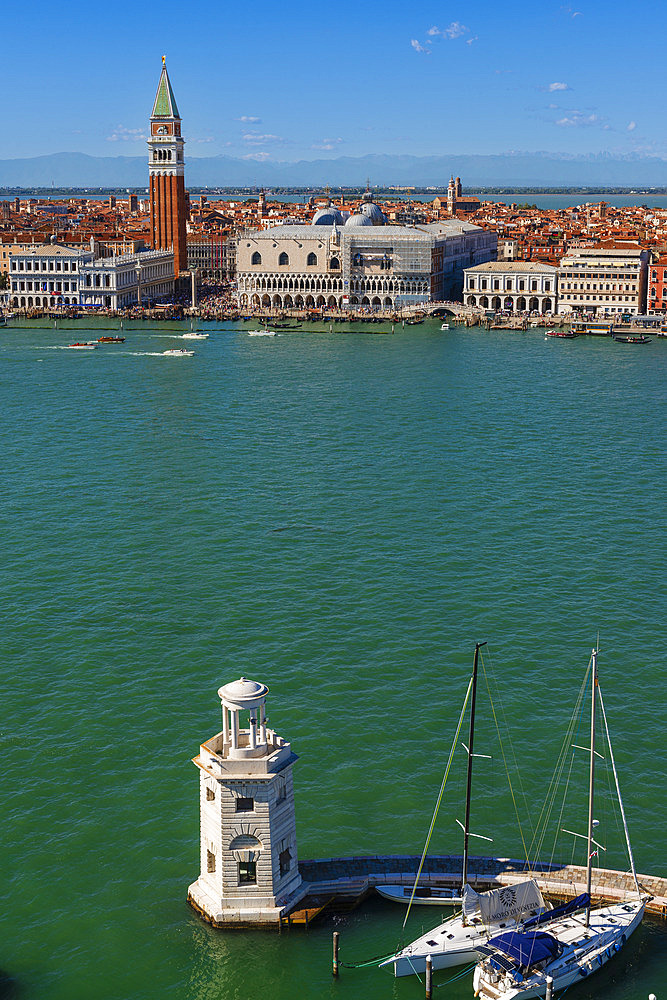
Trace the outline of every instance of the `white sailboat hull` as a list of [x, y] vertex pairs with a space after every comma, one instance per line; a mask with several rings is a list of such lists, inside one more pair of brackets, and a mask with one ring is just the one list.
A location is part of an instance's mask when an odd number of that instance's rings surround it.
[[486, 1000], [528, 1000], [528, 998], [546, 996], [546, 976], [552, 977], [554, 992], [586, 979], [605, 964], [622, 949], [628, 938], [640, 924], [644, 913], [644, 903], [638, 901], [630, 904], [616, 904], [591, 911], [589, 937], [583, 937], [586, 933], [581, 915], [576, 921], [571, 917], [554, 922], [553, 926], [547, 924], [540, 928], [561, 940], [565, 947], [562, 955], [539, 970], [526, 974], [520, 984], [515, 983], [510, 975], [491, 974], [484, 963], [477, 964], [473, 979], [474, 994]]

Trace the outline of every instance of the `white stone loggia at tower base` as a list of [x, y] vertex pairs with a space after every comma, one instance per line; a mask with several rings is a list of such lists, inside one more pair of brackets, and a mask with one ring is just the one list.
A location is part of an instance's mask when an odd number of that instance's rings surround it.
[[200, 771], [200, 876], [188, 889], [188, 900], [205, 920], [219, 927], [278, 926], [281, 918], [306, 892], [298, 867], [292, 769], [297, 758], [288, 742], [267, 727], [265, 702], [269, 690], [266, 685], [242, 677], [218, 689], [222, 705], [223, 730], [200, 746], [200, 753], [193, 761]]

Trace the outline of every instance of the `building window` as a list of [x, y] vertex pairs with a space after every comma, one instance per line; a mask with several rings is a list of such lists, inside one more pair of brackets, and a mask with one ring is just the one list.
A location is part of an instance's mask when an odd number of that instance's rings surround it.
[[316, 253], [312, 252], [307, 255], [307, 266], [313, 266], [317, 265], [317, 258]]
[[285, 778], [281, 778], [278, 782], [277, 787], [277, 796], [276, 800], [278, 803], [284, 801], [286, 797], [286, 782]]
[[216, 861], [215, 854], [209, 850], [207, 850], [207, 873], [214, 873], [216, 869]]
[[238, 862], [238, 879], [239, 885], [246, 884], [256, 884], [257, 880], [256, 875], [256, 862], [252, 861]]
[[254, 799], [250, 797], [240, 797], [236, 799], [236, 812], [250, 812], [254, 810]]
[[215, 790], [207, 786], [206, 791], [206, 800], [209, 801], [214, 801], [215, 799]]
[[340, 269], [340, 263], [338, 258], [334, 256], [334, 257], [331, 258], [330, 263], [330, 269], [336, 270]]
[[262, 263], [262, 259], [261, 255], [257, 250], [252, 254], [251, 261], [252, 265], [259, 265]]
[[279, 853], [279, 869], [281, 878], [289, 872], [291, 865], [291, 855], [289, 849], [285, 849]]
[[278, 259], [278, 263], [281, 267], [289, 264], [289, 258], [287, 252], [281, 252]]

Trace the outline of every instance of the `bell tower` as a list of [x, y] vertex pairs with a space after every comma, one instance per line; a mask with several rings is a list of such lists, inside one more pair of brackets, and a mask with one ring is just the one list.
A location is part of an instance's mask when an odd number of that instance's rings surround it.
[[184, 181], [184, 141], [181, 135], [181, 121], [163, 56], [161, 73], [150, 122], [149, 153], [149, 167], [151, 236], [153, 249], [173, 249], [175, 279], [179, 277], [180, 272], [187, 269], [186, 216], [186, 203]]
[[288, 742], [268, 728], [265, 705], [268, 689], [266, 685], [242, 677], [221, 687], [218, 692], [222, 705], [222, 731], [202, 744], [194, 762], [200, 772], [200, 875], [188, 889], [188, 900], [201, 915], [215, 926], [246, 926], [279, 925], [281, 912], [306, 893], [298, 868], [292, 768], [297, 758]]

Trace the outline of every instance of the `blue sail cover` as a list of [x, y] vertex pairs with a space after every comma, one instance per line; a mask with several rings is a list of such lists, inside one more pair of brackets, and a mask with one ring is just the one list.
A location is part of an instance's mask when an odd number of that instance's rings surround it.
[[590, 905], [590, 897], [588, 893], [583, 893], [572, 900], [536, 916], [529, 919], [524, 922], [523, 927], [528, 928], [540, 925], [585, 908]]
[[560, 954], [561, 946], [557, 939], [547, 933], [538, 931], [526, 933], [510, 931], [491, 938], [487, 943], [487, 948], [499, 951], [514, 961], [516, 965], [528, 968], [542, 961], [556, 958]]

